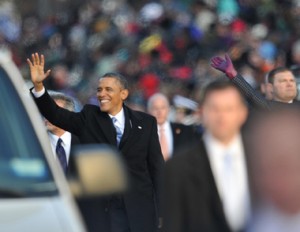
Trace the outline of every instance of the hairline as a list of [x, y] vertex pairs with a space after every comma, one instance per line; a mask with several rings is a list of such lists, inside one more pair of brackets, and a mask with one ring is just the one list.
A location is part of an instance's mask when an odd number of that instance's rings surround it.
[[[277, 68], [276, 68], [270, 71], [266, 76], [266, 83], [269, 83], [273, 85], [274, 83], [275, 78], [277, 74], [283, 73], [285, 72], [289, 72], [294, 76], [293, 72], [289, 68], [283, 67], [279, 67]], [[295, 77], [294, 78], [295, 80]]]
[[[244, 96], [239, 89], [232, 84], [229, 84], [221, 86], [213, 86], [216, 88], [212, 88], [210, 84], [208, 84], [204, 90], [204, 93], [201, 101], [201, 105], [202, 105], [206, 102], [209, 95], [216, 92], [223, 91], [230, 89], [232, 89], [236, 91], [240, 99], [242, 104], [246, 107], [247, 107], [247, 103], [245, 98]], [[207, 91], [206, 89], [207, 87]]]
[[168, 107], [170, 106], [169, 100], [168, 99], [164, 94], [160, 93], [156, 93], [154, 94], [148, 99], [147, 108], [149, 111], [152, 108], [154, 101], [158, 99], [162, 99], [166, 102]]
[[110, 72], [112, 73], [107, 73], [100, 77], [99, 80], [100, 81], [101, 79], [108, 78], [112, 78], [116, 80], [117, 80], [120, 85], [122, 89], [127, 89], [128, 91], [129, 86], [128, 88], [128, 83], [125, 77], [119, 73], [118, 73]]
[[62, 93], [53, 91], [50, 91], [49, 94], [54, 101], [62, 101], [64, 104], [63, 108], [67, 109], [71, 111], [75, 111], [75, 104], [74, 100], [70, 97]]

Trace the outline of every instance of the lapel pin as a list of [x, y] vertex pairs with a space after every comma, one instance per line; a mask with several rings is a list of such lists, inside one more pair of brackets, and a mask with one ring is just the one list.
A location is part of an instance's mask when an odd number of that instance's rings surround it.
[[181, 133], [181, 129], [179, 128], [177, 128], [175, 132], [176, 134], [180, 134]]
[[142, 127], [140, 126], [138, 126], [138, 129], [142, 129]]

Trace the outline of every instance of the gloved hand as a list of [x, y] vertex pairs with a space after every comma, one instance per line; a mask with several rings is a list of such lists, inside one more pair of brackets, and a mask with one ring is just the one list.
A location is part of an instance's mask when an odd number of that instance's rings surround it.
[[221, 71], [222, 72], [226, 74], [226, 75], [229, 79], [233, 79], [237, 74], [237, 72], [234, 67], [230, 58], [227, 53], [226, 55], [225, 53], [225, 59], [222, 58], [218, 56], [213, 57], [211, 60], [211, 66], [216, 69]]

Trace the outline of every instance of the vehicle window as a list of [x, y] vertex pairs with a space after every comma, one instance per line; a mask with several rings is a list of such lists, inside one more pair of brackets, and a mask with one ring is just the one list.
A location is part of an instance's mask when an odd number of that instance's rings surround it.
[[6, 72], [0, 67], [0, 197], [22, 197], [45, 196], [53, 195], [57, 194], [56, 186], [41, 147], [25, 109], [15, 89], [9, 79]]

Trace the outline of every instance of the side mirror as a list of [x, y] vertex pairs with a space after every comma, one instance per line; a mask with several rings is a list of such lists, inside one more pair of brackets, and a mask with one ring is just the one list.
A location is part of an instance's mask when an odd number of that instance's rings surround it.
[[74, 167], [69, 176], [68, 181], [71, 191], [75, 197], [81, 197], [98, 196], [116, 193], [120, 193], [125, 191], [127, 187], [127, 175], [124, 163], [120, 154], [117, 150], [107, 145], [102, 144], [98, 145], [82, 145], [75, 147], [72, 156], [73, 160], [72, 160]]

